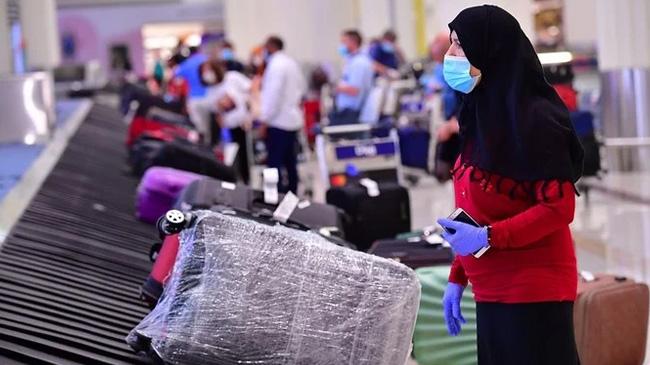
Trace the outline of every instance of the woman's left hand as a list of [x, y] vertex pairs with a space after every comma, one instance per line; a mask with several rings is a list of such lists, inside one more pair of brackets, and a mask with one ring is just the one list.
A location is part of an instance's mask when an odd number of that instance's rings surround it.
[[452, 220], [446, 218], [442, 218], [437, 221], [446, 231], [442, 233], [442, 237], [448, 242], [449, 242], [453, 249], [458, 255], [465, 256], [475, 253], [484, 247], [488, 245], [488, 236], [487, 227], [477, 227], [464, 223]]

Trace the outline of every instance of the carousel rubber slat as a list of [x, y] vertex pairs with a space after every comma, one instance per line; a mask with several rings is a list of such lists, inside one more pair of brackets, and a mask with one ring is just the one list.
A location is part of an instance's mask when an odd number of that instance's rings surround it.
[[130, 350], [124, 340], [130, 329], [134, 327], [149, 310], [138, 300], [139, 288], [151, 267], [148, 257], [149, 246], [157, 240], [155, 228], [137, 221], [134, 217], [134, 196], [139, 180], [126, 173], [125, 126], [118, 111], [106, 105], [95, 105], [70, 141], [60, 159], [0, 249], [0, 364], [74, 365], [83, 364], [148, 364]]

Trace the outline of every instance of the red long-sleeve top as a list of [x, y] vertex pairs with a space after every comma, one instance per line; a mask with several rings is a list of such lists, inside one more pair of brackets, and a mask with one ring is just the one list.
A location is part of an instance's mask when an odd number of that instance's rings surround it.
[[[575, 250], [569, 226], [574, 217], [575, 203], [574, 186], [570, 183], [549, 182], [527, 186], [517, 185], [514, 181], [485, 173], [471, 166], [461, 165], [457, 162], [454, 175], [455, 199], [457, 206], [463, 209], [481, 225], [491, 225], [491, 248], [479, 259], [470, 256], [455, 256], [448, 281], [465, 286], [470, 280], [476, 302], [524, 303], [552, 301], [575, 301], [577, 288], [577, 272]], [[536, 200], [531, 199], [531, 188], [535, 192]]]

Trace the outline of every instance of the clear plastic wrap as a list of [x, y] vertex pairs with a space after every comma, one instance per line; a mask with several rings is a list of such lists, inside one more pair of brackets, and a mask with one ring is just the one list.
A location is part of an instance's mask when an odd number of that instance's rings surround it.
[[316, 234], [208, 211], [200, 211], [193, 227], [184, 231], [181, 236], [181, 246], [175, 267], [161, 300], [155, 308], [128, 336], [127, 341], [138, 350], [144, 339], [161, 359], [170, 364], [273, 364], [330, 365], [334, 364], [369, 365], [403, 365], [407, 359], [419, 303], [420, 285], [414, 271], [399, 263], [337, 246]]

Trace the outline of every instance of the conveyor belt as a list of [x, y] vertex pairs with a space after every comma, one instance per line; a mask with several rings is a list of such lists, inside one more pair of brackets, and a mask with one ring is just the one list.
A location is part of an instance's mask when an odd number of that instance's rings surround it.
[[126, 152], [124, 147], [125, 127], [117, 111], [106, 106], [95, 105], [69, 144], [64, 154], [0, 250], [0, 364], [145, 364], [125, 344], [124, 338], [148, 311], [138, 300], [139, 288], [151, 266], [148, 260], [148, 250], [155, 237], [154, 228], [134, 220], [133, 203], [137, 180], [125, 173]]

